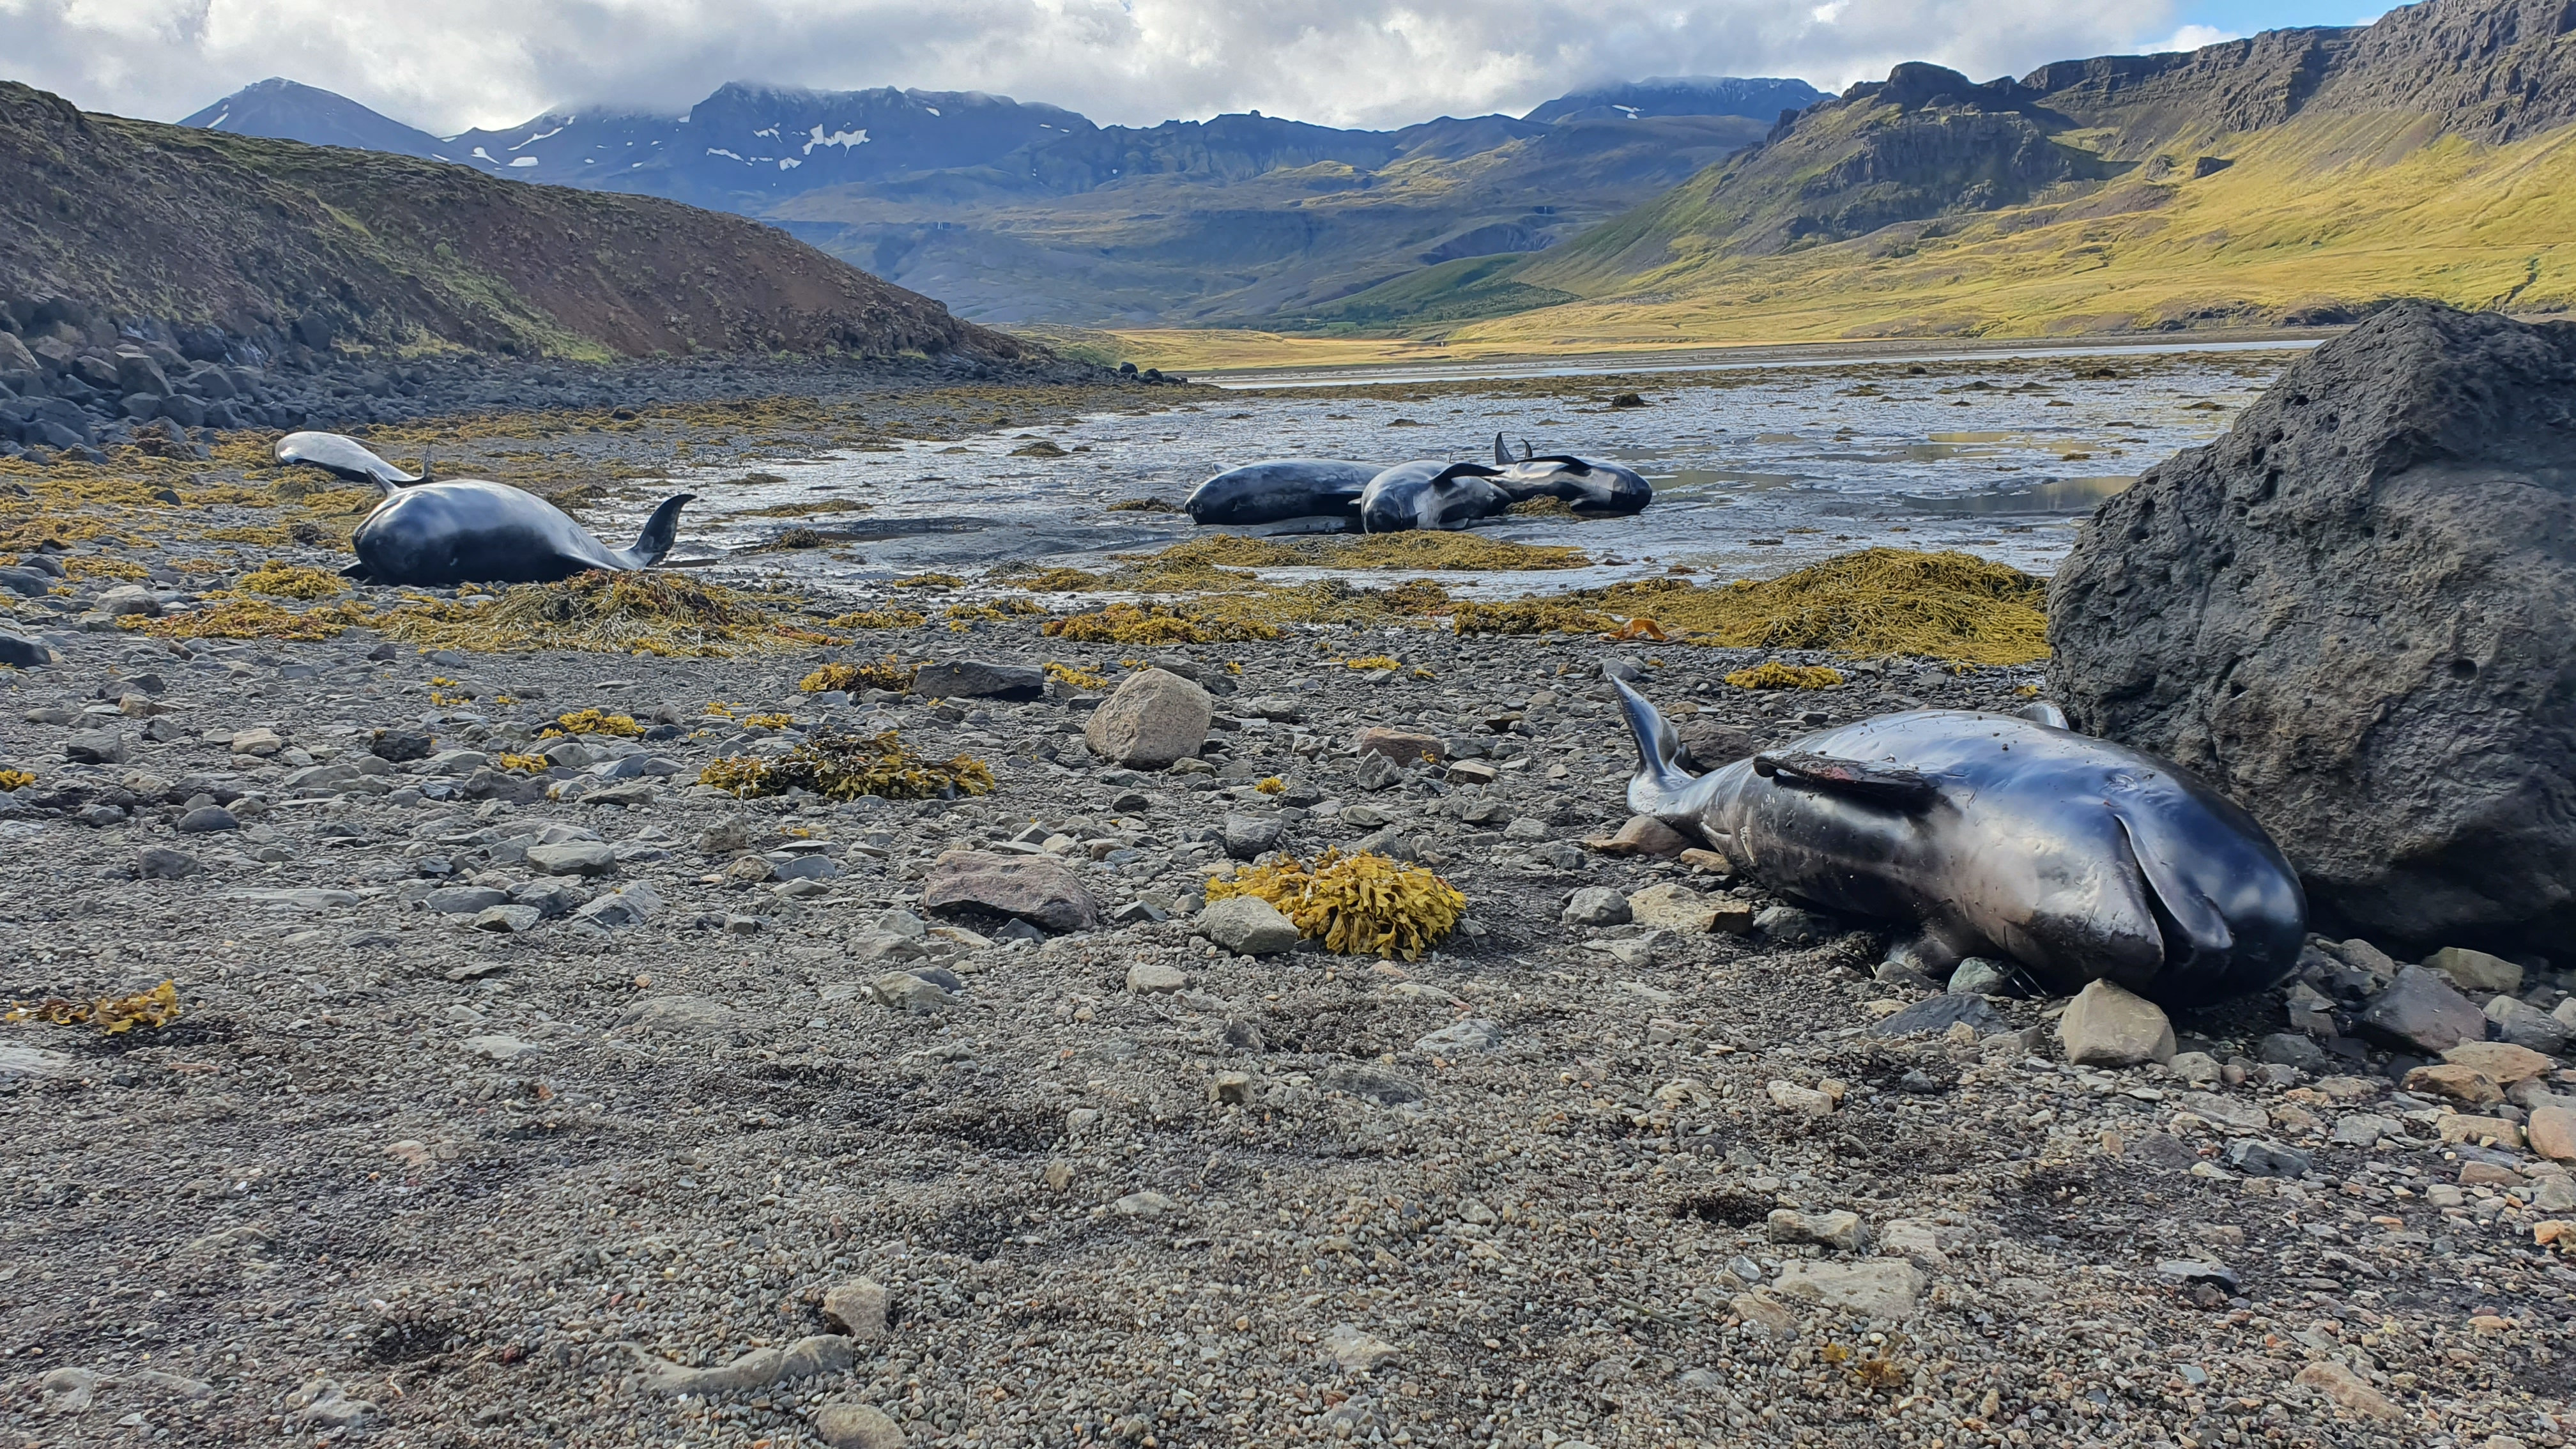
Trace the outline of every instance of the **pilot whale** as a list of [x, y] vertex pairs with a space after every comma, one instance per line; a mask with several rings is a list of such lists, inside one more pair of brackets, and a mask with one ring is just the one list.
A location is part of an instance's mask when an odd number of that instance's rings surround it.
[[425, 455], [422, 474], [405, 473], [354, 439], [340, 434], [318, 431], [300, 431], [286, 435], [275, 444], [274, 455], [281, 464], [313, 466], [348, 481], [368, 483], [383, 489], [426, 482], [429, 463]]
[[2173, 762], [2069, 731], [2052, 709], [2048, 719], [1964, 710], [1918, 709], [1825, 729], [1694, 779], [1674, 764], [1679, 747], [1671, 727], [1638, 692], [1614, 680], [1640, 759], [1627, 791], [1631, 809], [1695, 831], [1739, 870], [1770, 887], [1826, 909], [1913, 926], [1918, 959], [1943, 972], [1970, 954], [2010, 958], [2062, 993], [2101, 978], [2168, 1005], [2196, 1005], [2264, 989], [2293, 971], [2305, 937], [2306, 906], [2300, 882], [2278, 847], [2246, 812]]
[[1449, 463], [1425, 459], [1396, 464], [1370, 479], [1359, 501], [1362, 532], [1381, 533], [1423, 529], [1461, 530], [1477, 520], [1503, 514], [1514, 500], [1492, 481], [1498, 470], [1474, 463]]
[[1262, 461], [1221, 472], [1205, 480], [1187, 498], [1182, 507], [1198, 525], [1249, 525], [1320, 516], [1357, 520], [1362, 492], [1381, 469], [1380, 465], [1339, 460], [1277, 459]]
[[1653, 500], [1652, 487], [1643, 476], [1619, 464], [1594, 462], [1569, 455], [1535, 455], [1524, 439], [1520, 458], [1513, 459], [1499, 433], [1494, 443], [1495, 462], [1500, 471], [1494, 482], [1517, 503], [1541, 496], [1561, 499], [1580, 515], [1616, 516], [1638, 513]]
[[657, 564], [673, 547], [679, 513], [696, 495], [678, 494], [657, 505], [632, 549], [610, 549], [559, 508], [524, 490], [483, 480], [449, 480], [393, 490], [357, 528], [351, 542], [359, 562], [342, 571], [347, 577], [377, 584], [441, 587], [469, 583], [553, 582], [590, 570], [634, 571]]

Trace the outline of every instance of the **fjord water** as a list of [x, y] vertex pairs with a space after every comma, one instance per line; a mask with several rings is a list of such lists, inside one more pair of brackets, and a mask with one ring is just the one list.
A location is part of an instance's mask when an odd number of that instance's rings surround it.
[[[1861, 547], [1959, 549], [2044, 576], [2072, 544], [2077, 523], [2101, 500], [2174, 451], [2209, 441], [2297, 354], [2289, 350], [2024, 358], [1944, 358], [1611, 377], [1512, 378], [1250, 391], [1158, 410], [1091, 416], [1060, 428], [998, 428], [965, 438], [695, 472], [683, 480], [702, 495], [674, 563], [852, 583], [1033, 562], [1100, 568], [1111, 554], [1150, 551], [1198, 532], [1184, 514], [1108, 510], [1111, 502], [1154, 497], [1176, 505], [1206, 475], [1267, 456], [1489, 459], [1493, 435], [1636, 467], [1658, 490], [1649, 510], [1629, 519], [1511, 518], [1482, 526], [1493, 538], [1581, 545], [1597, 561], [1589, 569], [1533, 574], [1442, 575], [1455, 592], [1474, 594], [1583, 586], [1686, 566], [1721, 578], [1767, 576]], [[598, 518], [607, 537], [632, 529], [653, 494], [637, 490]], [[825, 547], [740, 554], [798, 525], [823, 533]], [[781, 505], [860, 505], [782, 517]], [[1613, 407], [1616, 394], [1634, 391], [1645, 406]]]

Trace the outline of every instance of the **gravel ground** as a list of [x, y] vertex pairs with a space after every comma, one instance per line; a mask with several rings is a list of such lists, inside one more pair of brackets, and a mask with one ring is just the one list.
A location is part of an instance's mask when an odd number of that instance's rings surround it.
[[[2413, 1064], [2343, 1036], [2374, 953], [2322, 942], [2305, 975], [2331, 1000], [2300, 1008], [2334, 1050], [2280, 1064], [2281, 994], [2181, 1020], [2177, 1065], [2094, 1070], [2059, 1061], [2049, 1000], [1952, 996], [1881, 965], [1882, 940], [1690, 866], [1585, 849], [1622, 821], [1628, 741], [1601, 688], [1601, 643], [1302, 628], [1272, 642], [1151, 651], [1222, 695], [1205, 758], [1144, 775], [1089, 758], [1080, 697], [1009, 703], [799, 695], [819, 652], [736, 659], [424, 655], [355, 630], [330, 643], [168, 642], [73, 628], [31, 601], [61, 662], [0, 673], [0, 761], [37, 779], [0, 799], [0, 997], [85, 999], [176, 982], [182, 1018], [118, 1035], [36, 1022], [1, 1028], [0, 1424], [26, 1444], [229, 1443], [840, 1445], [1286, 1444], [2564, 1444], [2572, 1274], [2533, 1229], [2576, 1203], [2563, 1170], [2499, 1137], [2392, 1080]], [[1469, 897], [1467, 925], [1419, 962], [1227, 953], [1192, 934], [1202, 883], [1227, 865], [1227, 816], [1273, 817], [1294, 854], [1366, 841], [1428, 862]], [[1720, 682], [1758, 656], [1667, 646], [1626, 656], [1653, 698], [1762, 741], [1915, 703], [2011, 708], [2035, 672], [1864, 666], [1838, 689], [1755, 695]], [[715, 757], [775, 748], [824, 721], [990, 762], [999, 791], [958, 802], [736, 801], [690, 784]], [[919, 910], [921, 881], [941, 851], [967, 846], [1061, 857], [1124, 923], [1035, 942]], [[421, 732], [440, 750], [527, 750], [547, 720], [590, 707], [654, 729], [523, 784], [447, 759], [377, 760], [375, 731]], [[1667, 884], [1764, 923], [1748, 934], [1568, 922], [1575, 891]], [[1024, 621], [905, 636], [918, 654], [1120, 671], [1144, 649], [1064, 645]], [[1352, 750], [1367, 725], [1421, 729], [1493, 773], [1385, 769]], [[1949, 1030], [1880, 1034], [1889, 1012], [1930, 1000], [1966, 1019]], [[476, 929], [490, 904], [531, 906], [522, 931]], [[2486, 1117], [2544, 1109], [2561, 1070]], [[2563, 979], [2530, 973], [2525, 1000], [2556, 1007]]]

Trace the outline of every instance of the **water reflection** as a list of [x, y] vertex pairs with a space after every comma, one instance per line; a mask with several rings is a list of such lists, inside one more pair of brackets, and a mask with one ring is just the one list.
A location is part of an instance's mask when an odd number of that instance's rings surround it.
[[2136, 480], [2127, 474], [2040, 480], [2035, 483], [1983, 491], [1939, 496], [1903, 495], [1900, 501], [1917, 512], [1945, 515], [2089, 514], [2101, 502], [2126, 490]]

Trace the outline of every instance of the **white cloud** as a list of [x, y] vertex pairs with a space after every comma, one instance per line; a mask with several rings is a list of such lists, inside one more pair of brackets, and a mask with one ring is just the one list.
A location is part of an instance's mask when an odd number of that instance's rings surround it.
[[429, 131], [515, 124], [549, 108], [597, 103], [679, 110], [731, 78], [838, 89], [877, 85], [983, 90], [1069, 106], [1103, 122], [1138, 124], [1247, 109], [1334, 125], [1398, 125], [1438, 115], [1512, 111], [1599, 81], [1677, 74], [1796, 75], [1832, 91], [1911, 59], [1940, 61], [1982, 80], [2053, 60], [2144, 49], [2177, 20], [2171, 0], [2112, 7], [2039, 0], [1831, 0], [1813, 7], [1748, 0], [1273, 0], [1261, 5], [1184, 0], [480, 0], [428, 5], [388, 0], [0, 0], [0, 74], [62, 93], [85, 107], [175, 119], [248, 82], [278, 74], [339, 92]]
[[2146, 49], [2151, 52], [2186, 52], [2227, 41], [2241, 38], [2239, 33], [2201, 24], [2185, 24], [2162, 41], [2149, 45]]

